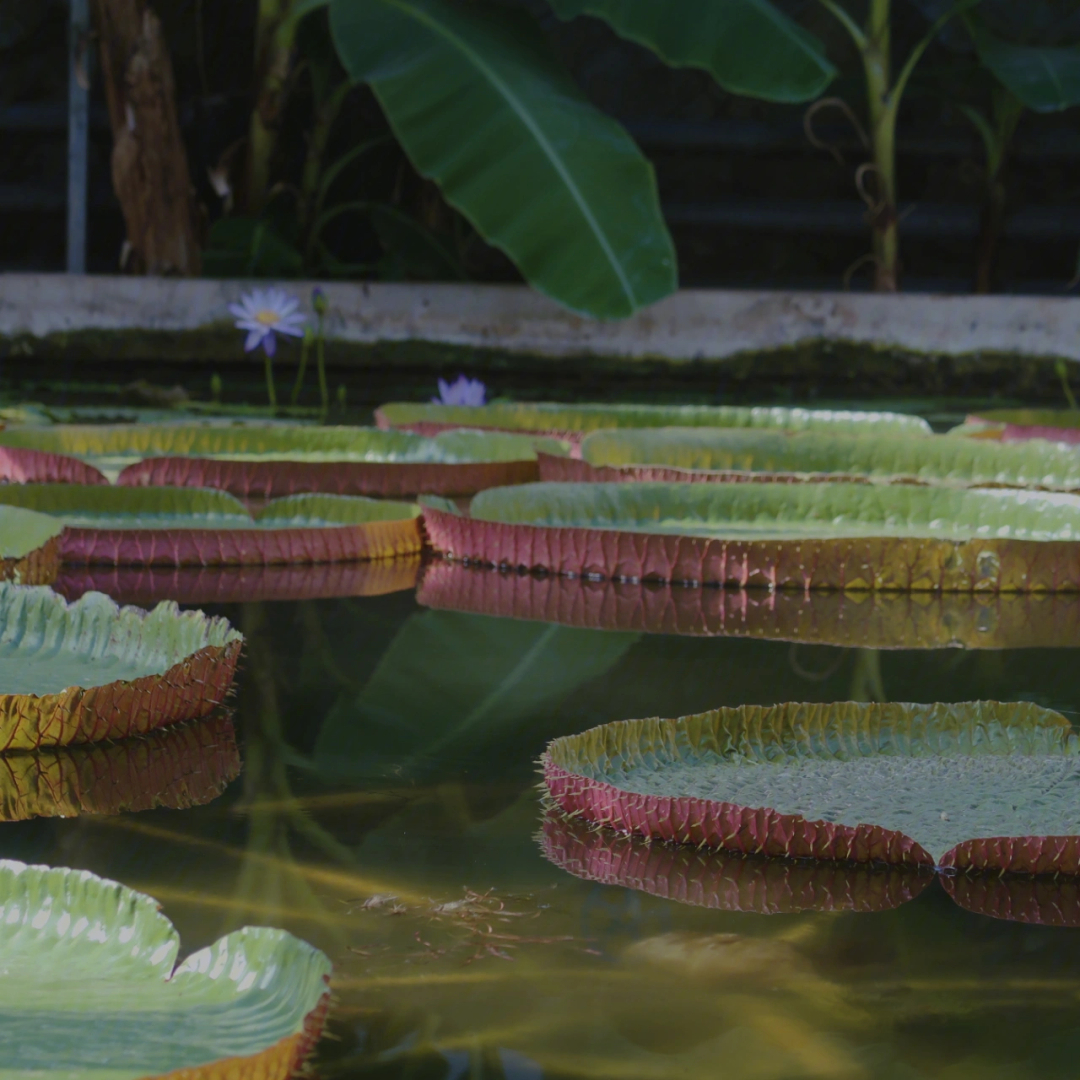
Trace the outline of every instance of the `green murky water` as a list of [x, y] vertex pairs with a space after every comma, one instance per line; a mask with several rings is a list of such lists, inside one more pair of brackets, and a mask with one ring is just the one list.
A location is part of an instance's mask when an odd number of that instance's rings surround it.
[[[874, 650], [732, 636], [689, 636], [574, 627], [596, 586], [560, 585], [562, 624], [425, 607], [425, 589], [337, 599], [199, 605], [233, 620], [250, 638], [235, 704], [245, 769], [223, 796], [204, 806], [107, 817], [43, 818], [0, 825], [0, 857], [87, 868], [156, 896], [191, 952], [243, 923], [282, 926], [324, 948], [335, 961], [335, 1007], [315, 1065], [320, 1076], [460, 1080], [480, 1078], [726, 1078], [730, 1080], [1072, 1078], [1080, 1048], [1080, 930], [1022, 920], [1067, 921], [1080, 911], [1077, 885], [1065, 881], [1011, 886], [985, 881], [952, 897], [940, 881], [908, 872], [825, 870], [654, 849], [544, 819], [534, 763], [548, 739], [605, 721], [635, 716], [684, 714], [716, 706], [803, 700], [1034, 700], [1075, 719], [1080, 711], [1078, 648]], [[835, 613], [835, 597], [806, 600], [803, 625], [814, 626], [815, 611]], [[621, 616], [607, 624], [634, 625], [625, 594]], [[1049, 610], [1035, 609], [1029, 620], [1044, 632]]]

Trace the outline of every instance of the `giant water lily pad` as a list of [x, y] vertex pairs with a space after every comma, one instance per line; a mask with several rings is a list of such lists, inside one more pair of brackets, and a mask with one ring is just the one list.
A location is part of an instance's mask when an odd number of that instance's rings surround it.
[[174, 600], [183, 605], [193, 605], [376, 596], [415, 588], [421, 564], [419, 553], [398, 558], [303, 565], [193, 566], [189, 567], [72, 565], [62, 569], [52, 588], [70, 600], [92, 591], [102, 592], [120, 603], [148, 607], [164, 600]]
[[845, 484], [540, 483], [485, 491], [473, 499], [468, 517], [444, 500], [425, 500], [424, 524], [434, 548], [455, 558], [578, 576], [808, 589], [991, 591], [1076, 591], [1080, 584], [1080, 496], [1004, 490], [959, 490], [918, 486]]
[[919, 417], [887, 412], [820, 410], [767, 406], [677, 406], [589, 403], [580, 404], [504, 402], [475, 407], [436, 404], [395, 402], [382, 405], [375, 414], [378, 427], [410, 430], [430, 434], [457, 428], [473, 428], [512, 432], [528, 431], [579, 441], [587, 432], [608, 428], [685, 427], [734, 428], [774, 428], [790, 431], [817, 429], [834, 431], [901, 432], [915, 434], [930, 434], [929, 424]]
[[398, 496], [427, 492], [453, 496], [470, 494], [489, 486], [537, 479], [536, 452], [538, 446], [555, 455], [566, 450], [558, 441], [477, 431], [451, 432], [434, 438], [370, 428], [293, 426], [230, 426], [174, 425], [76, 425], [0, 431], [0, 445], [46, 450], [79, 457], [122, 485], [211, 487], [226, 490], [242, 498], [270, 498], [299, 493], [321, 492], [349, 495]]
[[[60, 565], [63, 524], [54, 517], [18, 506], [4, 505], [0, 498], [0, 580], [28, 584], [49, 584], [55, 580]], [[5, 490], [14, 490], [0, 486], [0, 495]]]
[[988, 702], [922, 705], [848, 703], [731, 707], [672, 720], [650, 719], [612, 723], [551, 742], [541, 762], [548, 791], [558, 808], [589, 821], [657, 839], [764, 855], [893, 863], [1026, 873], [1080, 873], [1080, 740], [1062, 715], [1028, 703]]
[[163, 603], [149, 613], [133, 608], [120, 608], [105, 595], [90, 592], [71, 605], [47, 587], [0, 586], [0, 750], [30, 749], [127, 737], [183, 720], [205, 716], [223, 703], [231, 687], [243, 639], [223, 618], [208, 618], [200, 612], [179, 612], [175, 603]]
[[48, 513], [65, 526], [60, 539], [60, 554], [63, 562], [177, 566], [303, 564], [386, 558], [420, 552], [422, 543], [415, 504], [359, 497], [316, 494], [291, 496], [267, 502], [253, 512], [225, 491], [187, 488], [84, 487], [76, 484], [0, 486], [0, 502]]
[[48, 1080], [145, 1080], [156, 1077], [226, 1080], [233, 1078], [286, 1080], [306, 1057], [320, 1031], [328, 1003], [329, 959], [322, 953], [284, 931], [262, 927], [241, 929], [194, 953], [178, 966], [179, 935], [152, 898], [84, 871], [36, 866], [0, 860], [0, 949], [5, 977], [0, 992], [5, 1034], [2, 1076]]
[[177, 724], [142, 737], [75, 747], [14, 751], [0, 755], [0, 821], [22, 820], [33, 817], [71, 817], [87, 814], [110, 815], [156, 808], [184, 809], [213, 801], [240, 772], [241, 761], [231, 718], [222, 711], [200, 720]]
[[856, 592], [743, 589], [697, 589], [669, 584], [586, 579], [508, 572], [441, 559], [425, 565], [418, 587], [417, 602], [431, 608], [547, 623], [592, 630], [691, 636], [741, 637], [843, 647], [883, 649], [998, 649], [1072, 647], [1080, 640], [1080, 607], [1072, 595], [1045, 593]]
[[1016, 442], [1036, 439], [1058, 443], [1075, 444], [1080, 443], [1080, 410], [1070, 409], [1003, 409], [999, 410], [986, 410], [968, 416], [963, 425], [955, 429], [949, 434], [971, 436], [981, 439], [996, 439], [1008, 442]]
[[941, 435], [916, 437], [888, 433], [851, 434], [817, 430], [792, 433], [771, 430], [659, 428], [592, 432], [582, 443], [580, 461], [545, 456], [540, 464], [542, 479], [726, 481], [769, 479], [794, 481], [841, 480], [884, 483], [916, 483], [963, 487], [997, 486], [1057, 491], [1080, 491], [1080, 454], [1068, 447], [1042, 442], [1008, 443]]

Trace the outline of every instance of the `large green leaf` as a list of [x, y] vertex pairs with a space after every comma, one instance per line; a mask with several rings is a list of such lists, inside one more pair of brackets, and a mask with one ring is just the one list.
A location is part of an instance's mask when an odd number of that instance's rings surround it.
[[331, 777], [366, 776], [393, 766], [395, 773], [424, 774], [450, 748], [470, 757], [496, 742], [520, 748], [522, 726], [539, 718], [550, 731], [551, 710], [580, 685], [610, 669], [639, 636], [631, 633], [604, 634], [551, 625], [445, 612], [428, 612], [411, 617], [398, 633], [359, 695], [339, 704], [327, 718], [316, 744], [316, 762], [323, 773]]
[[506, 402], [474, 407], [407, 402], [395, 402], [382, 405], [377, 413], [380, 424], [392, 427], [422, 424], [453, 425], [468, 428], [489, 428], [498, 430], [577, 433], [607, 428], [692, 427], [778, 428], [788, 431], [819, 429], [854, 432], [930, 434], [930, 426], [921, 417], [885, 412], [844, 411], [762, 406], [679, 406], [587, 403], [583, 404]]
[[779, 102], [804, 102], [820, 96], [838, 72], [826, 57], [822, 42], [775, 7], [769, 0], [712, 0], [704, 5], [697, 0], [670, 0], [653, 4], [632, 0], [551, 0], [556, 13], [563, 19], [586, 13], [606, 20], [620, 35], [652, 49], [669, 65], [701, 68], [709, 72], [724, 89], [732, 93]]
[[1029, 45], [1004, 40], [996, 36], [974, 15], [967, 20], [980, 60], [1004, 86], [1026, 105], [1039, 113], [1060, 111], [1080, 103], [1080, 45], [1063, 46]]
[[199, 1077], [253, 1075], [284, 1079], [311, 1045], [304, 1021], [323, 1006], [331, 964], [325, 955], [280, 929], [244, 928], [191, 955], [176, 968], [179, 937], [153, 898], [87, 872], [4, 861], [0, 863], [0, 949], [5, 975], [0, 985], [0, 1020], [5, 1034], [0, 1076], [14, 1080], [134, 1080], [202, 1067]]
[[545, 774], [554, 797], [564, 810], [582, 812], [588, 820], [605, 821], [649, 835], [773, 854], [837, 856], [856, 859], [1025, 869], [1073, 869], [1080, 849], [1080, 741], [1064, 716], [1028, 703], [865, 704], [846, 703], [730, 707], [674, 720], [637, 720], [605, 725], [552, 743], [545, 758]]
[[1041, 441], [1007, 444], [992, 440], [936, 436], [914, 438], [886, 433], [858, 435], [817, 430], [794, 434], [765, 430], [657, 428], [596, 431], [582, 441], [582, 458], [590, 464], [614, 466], [657, 465], [696, 470], [835, 475], [890, 481], [914, 481], [961, 486], [1000, 485], [1066, 491], [1080, 490], [1080, 457], [1075, 450]]
[[546, 46], [540, 28], [519, 10], [483, 0], [458, 5], [447, 0], [332, 0], [330, 23], [340, 58], [352, 79], [370, 83], [399, 141], [420, 173], [439, 183], [448, 201], [463, 212], [488, 241], [504, 250], [534, 287], [573, 309], [606, 318], [624, 317], [676, 289], [676, 255], [662, 218], [652, 168], [622, 128], [590, 105]]
[[63, 525], [53, 517], [28, 509], [8, 505], [0, 507], [0, 559], [20, 559], [42, 546], [49, 540], [61, 533]]
[[968, 490], [902, 485], [734, 483], [730, 484], [656, 483], [623, 484], [540, 483], [486, 490], [472, 500], [471, 516], [482, 521], [758, 540], [809, 537], [895, 537], [965, 539], [985, 537], [1034, 540], [1080, 540], [1080, 497], [1002, 490]]

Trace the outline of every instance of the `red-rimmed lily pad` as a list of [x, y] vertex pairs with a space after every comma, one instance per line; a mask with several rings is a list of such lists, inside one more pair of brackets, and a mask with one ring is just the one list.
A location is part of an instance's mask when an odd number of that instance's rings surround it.
[[119, 606], [103, 594], [90, 592], [71, 604], [48, 588], [0, 585], [0, 751], [19, 750], [122, 738], [207, 715], [226, 701], [244, 638], [223, 619], [207, 617], [200, 612], [179, 612], [175, 603], [163, 603], [150, 612]]
[[290, 601], [344, 597], [377, 596], [415, 588], [421, 565], [420, 555], [358, 562], [341, 562], [300, 565], [184, 567], [130, 566], [70, 566], [63, 569], [52, 587], [70, 601], [90, 591], [102, 592], [120, 603], [147, 607], [164, 600], [174, 600], [183, 605], [193, 605], [271, 601]]
[[561, 810], [589, 822], [656, 839], [759, 855], [891, 863], [1032, 874], [1080, 872], [1080, 740], [1062, 715], [1028, 703], [985, 702], [923, 705], [843, 703], [729, 707], [673, 720], [651, 719], [611, 723], [551, 742], [541, 761], [549, 795]]
[[642, 838], [589, 827], [586, 823], [554, 812], [544, 816], [538, 841], [544, 856], [553, 864], [581, 879], [632, 889], [675, 902], [718, 910], [767, 914], [790, 914], [804, 911], [869, 912], [889, 910], [917, 897], [934, 879], [933, 873], [920, 867], [774, 859], [650, 842]]
[[1009, 593], [860, 592], [698, 588], [662, 583], [637, 583], [520, 573], [438, 559], [424, 566], [417, 592], [418, 603], [431, 608], [549, 623], [591, 630], [682, 635], [739, 637], [847, 647], [883, 649], [924, 649], [953, 647], [985, 649], [1073, 647], [1080, 638], [1080, 604], [1069, 594]]
[[1080, 587], [1080, 496], [1008, 490], [962, 490], [904, 485], [812, 484], [540, 483], [485, 491], [473, 499], [467, 516], [446, 500], [423, 499], [425, 531], [435, 549], [455, 559], [575, 576], [777, 588], [924, 591], [1077, 591]]
[[0, 487], [0, 504], [16, 505], [50, 514], [65, 526], [60, 539], [60, 557], [67, 564], [193, 566], [307, 564], [389, 558], [418, 553], [423, 546], [415, 504], [359, 497], [315, 494], [294, 496], [269, 501], [252, 512], [234, 496], [219, 490], [188, 488], [91, 487], [53, 484]]
[[287, 1080], [303, 1063], [319, 1035], [329, 1003], [330, 962], [324, 954], [286, 932], [265, 927], [243, 928], [192, 954], [177, 966], [179, 935], [151, 897], [85, 871], [34, 866], [7, 860], [0, 862], [0, 945], [5, 975], [0, 1006], [5, 1018], [4, 1071], [13, 1076], [57, 1080], [89, 1076], [111, 1080], [242, 1080]]
[[463, 427], [509, 432], [527, 432], [579, 442], [590, 431], [611, 428], [679, 427], [743, 428], [773, 428], [791, 431], [814, 429], [879, 433], [887, 431], [929, 435], [929, 425], [919, 417], [887, 412], [828, 410], [766, 406], [677, 406], [594, 403], [569, 404], [549, 402], [500, 402], [482, 406], [456, 406], [433, 403], [392, 402], [379, 407], [375, 415], [379, 428], [405, 430], [431, 435]]
[[1080, 410], [1068, 409], [1003, 409], [982, 411], [968, 416], [962, 426], [954, 429], [950, 434], [971, 436], [980, 439], [991, 439], [1014, 442], [1036, 439], [1059, 443], [1080, 444]]
[[143, 736], [84, 746], [8, 752], [0, 755], [0, 821], [24, 820], [33, 817], [72, 817], [86, 814], [109, 815], [159, 808], [182, 809], [205, 804], [220, 796], [229, 782], [239, 776], [241, 761], [232, 720], [224, 710], [203, 719], [179, 724]]
[[79, 457], [122, 485], [206, 487], [228, 491], [241, 498], [268, 499], [303, 493], [402, 497], [426, 491], [447, 496], [467, 496], [486, 487], [530, 481], [537, 479], [536, 448], [555, 454], [569, 449], [561, 443], [532, 436], [456, 430], [432, 439], [404, 432], [355, 427], [170, 425], [65, 425], [0, 431], [0, 445], [47, 450]]
[[39, 450], [9, 446], [0, 446], [0, 483], [56, 483], [103, 484], [108, 482], [105, 476], [95, 467], [75, 457]]
[[582, 443], [580, 461], [541, 455], [540, 470], [542, 480], [583, 481], [784, 482], [842, 482], [922, 484], [952, 487], [999, 487], [1066, 492], [1080, 492], [1080, 455], [1072, 448], [1040, 441], [1016, 443], [942, 435], [916, 436], [886, 432], [857, 434], [816, 430], [797, 432], [758, 429], [657, 428], [596, 431], [587, 436]]
[[2, 494], [5, 490], [21, 490], [21, 488], [7, 489], [0, 484], [0, 580], [30, 585], [52, 584], [59, 572], [63, 523], [46, 514], [15, 506], [3, 505]]

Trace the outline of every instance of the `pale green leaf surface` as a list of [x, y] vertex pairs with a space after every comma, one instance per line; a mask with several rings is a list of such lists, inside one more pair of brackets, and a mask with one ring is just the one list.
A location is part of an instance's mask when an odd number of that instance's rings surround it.
[[1040, 440], [1018, 443], [965, 439], [948, 436], [913, 437], [886, 433], [855, 435], [817, 430], [793, 434], [768, 430], [659, 428], [596, 431], [582, 440], [582, 459], [594, 465], [659, 465], [700, 470], [844, 474], [882, 480], [912, 479], [925, 482], [969, 486], [997, 484], [1070, 491], [1080, 489], [1080, 453], [1070, 448]]
[[[142, 487], [62, 484], [28, 484], [24, 485], [0, 485], [0, 509], [9, 504], [41, 511], [53, 525], [101, 529], [272, 529], [306, 527], [314, 528], [361, 524], [372, 521], [410, 519], [419, 513], [414, 503], [325, 494], [296, 495], [269, 501], [252, 515], [240, 500], [221, 490], [205, 488]], [[0, 517], [0, 539], [4, 521]]]
[[686, 427], [748, 428], [777, 428], [789, 431], [816, 429], [856, 432], [930, 434], [930, 426], [920, 417], [887, 412], [827, 410], [764, 406], [679, 406], [588, 403], [577, 405], [550, 402], [530, 403], [508, 402], [472, 407], [419, 403], [394, 402], [382, 405], [380, 411], [392, 425], [425, 422], [460, 424], [464, 427], [508, 429], [514, 431], [585, 432], [607, 428]]
[[713, 0], [705, 5], [695, 0], [666, 0], [662, 3], [642, 3], [637, 0], [551, 0], [556, 13], [563, 19], [587, 13], [607, 21], [618, 34], [655, 51], [668, 65], [703, 68], [728, 92], [778, 102], [805, 102], [820, 96], [838, 72], [827, 58], [822, 42], [766, 0]]
[[199, 611], [180, 612], [174, 602], [162, 602], [149, 614], [132, 607], [121, 608], [103, 593], [89, 592], [70, 603], [47, 587], [29, 587], [0, 583], [0, 693], [45, 695], [76, 686], [86, 688], [163, 673], [183, 659], [208, 646], [223, 646], [242, 637], [222, 618], [209, 618]]
[[699, 797], [850, 826], [868, 824], [899, 831], [916, 840], [937, 859], [956, 844], [978, 838], [1077, 835], [1080, 831], [1080, 744], [1068, 721], [1059, 714], [1028, 703], [977, 702], [953, 704], [785, 704], [770, 708], [725, 709], [675, 720], [652, 720], [610, 724], [557, 743], [556, 763], [628, 791], [673, 797]]
[[63, 524], [53, 517], [36, 511], [15, 506], [0, 506], [0, 558], [11, 559], [20, 559], [62, 532]]
[[0, 1028], [4, 1033], [0, 1078], [10, 1080], [132, 1080], [260, 1052], [301, 1031], [305, 1016], [319, 1004], [331, 966], [323, 954], [281, 930], [247, 927], [193, 954], [173, 972], [179, 946], [178, 934], [151, 898], [88, 872], [0, 861]]
[[331, 777], [377, 774], [386, 763], [393, 761], [396, 775], [422, 773], [450, 747], [474, 756], [479, 746], [511, 736], [530, 720], [539, 718], [549, 728], [551, 708], [582, 684], [608, 671], [640, 636], [632, 633], [600, 633], [545, 624], [442, 611], [414, 615], [403, 625], [363, 689], [353, 699], [341, 701], [328, 716], [316, 742], [315, 759], [320, 771]]
[[607, 318], [623, 317], [673, 291], [677, 285], [674, 248], [662, 217], [652, 168], [622, 127], [590, 104], [555, 58], [538, 26], [521, 10], [480, 0], [460, 5], [441, 0], [332, 0], [329, 19], [339, 57], [353, 80], [370, 83], [397, 137], [420, 173], [438, 182], [447, 200], [472, 222], [484, 238], [507, 253], [533, 286], [572, 309]]
[[480, 520], [560, 527], [576, 527], [740, 539], [832, 538], [874, 536], [953, 539], [996, 538], [1040, 540], [1080, 540], [1080, 496], [999, 489], [957, 489], [903, 485], [724, 483], [541, 483], [490, 489], [475, 496], [469, 513]]
[[560, 440], [484, 431], [453, 431], [430, 438], [403, 432], [360, 427], [265, 426], [153, 425], [122, 424], [118, 425], [58, 425], [51, 427], [0, 430], [0, 445], [28, 448], [74, 456], [96, 466], [112, 481], [125, 466], [150, 457], [179, 456], [241, 461], [404, 463], [460, 464], [464, 463], [534, 460], [538, 448], [549, 454], [565, 454], [568, 449]]

